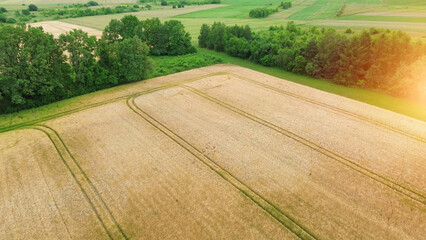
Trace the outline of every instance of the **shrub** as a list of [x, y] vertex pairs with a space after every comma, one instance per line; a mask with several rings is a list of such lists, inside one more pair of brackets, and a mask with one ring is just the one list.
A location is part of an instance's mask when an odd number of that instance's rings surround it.
[[284, 9], [287, 9], [292, 7], [292, 3], [290, 2], [281, 2], [280, 7]]
[[167, 4], [168, 6], [167, 1], [161, 1], [161, 6], [167, 6]]
[[38, 7], [36, 5], [32, 4], [31, 3], [28, 7], [28, 10], [31, 11], [38, 11]]
[[27, 9], [23, 9], [22, 12], [22, 14], [26, 16], [30, 15], [30, 11]]
[[12, 18], [7, 18], [6, 23], [13, 24], [17, 22], [16, 19]]
[[95, 1], [89, 1], [89, 2], [85, 5], [90, 7], [91, 6], [100, 6], [98, 5], [100, 4]]
[[253, 18], [264, 18], [270, 15], [270, 14], [275, 11], [267, 8], [254, 8], [256, 9], [252, 9], [249, 13], [249, 16]]
[[0, 14], [3, 13], [8, 12], [6, 8], [2, 7], [0, 7]]
[[0, 23], [5, 23], [7, 19], [7, 17], [5, 15], [1, 14], [0, 15]]

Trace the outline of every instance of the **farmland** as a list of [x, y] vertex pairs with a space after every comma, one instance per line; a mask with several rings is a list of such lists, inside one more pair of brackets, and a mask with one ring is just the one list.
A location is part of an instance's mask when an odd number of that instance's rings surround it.
[[[24, 236], [32, 238], [78, 238], [90, 236], [94, 239], [112, 238], [155, 239], [166, 237], [184, 239], [243, 237], [247, 239], [271, 238], [276, 239], [328, 239], [357, 238], [418, 239], [425, 234], [425, 181], [426, 127], [424, 122], [247, 69], [231, 65], [217, 65], [123, 86], [108, 94], [98, 95], [98, 105], [87, 101], [85, 107], [46, 117], [17, 130], [3, 129], [1, 134], [0, 165], [3, 172], [1, 203], [2, 215], [14, 217], [3, 218], [0, 231], [1, 238]], [[40, 232], [33, 230], [52, 222]], [[18, 208], [10, 206], [20, 203], [26, 203]], [[346, 131], [336, 130], [346, 125]]]
[[[426, 4], [419, 0], [292, 0], [289, 9], [280, 5], [283, 0], [226, 0], [211, 2], [192, 0], [200, 5], [176, 6], [177, 1], [98, 0], [99, 6], [83, 6], [88, 0], [0, 0], [0, 111], [0, 163], [0, 239], [342, 239], [423, 239], [426, 233], [426, 72], [422, 66], [426, 63]], [[75, 16], [71, 12], [89, 13], [106, 7], [119, 12]], [[267, 10], [270, 15], [261, 19], [248, 16], [252, 9]], [[36, 4], [41, 10], [25, 14], [29, 4]], [[20, 23], [28, 24], [37, 28], [11, 27]], [[64, 16], [57, 12], [68, 11]]]
[[[345, 29], [349, 27], [357, 31], [370, 27], [387, 28], [405, 31], [416, 39], [425, 40], [426, 32], [424, 25], [426, 21], [424, 14], [426, 10], [424, 5], [417, 0], [402, 1], [362, 0], [296, 0], [292, 1], [292, 7], [288, 9], [282, 9], [264, 19], [253, 19], [248, 16], [249, 11], [254, 8], [267, 8], [274, 9], [283, 1], [273, 0], [266, 2], [258, 0], [245, 1], [237, 0], [224, 0], [221, 4], [199, 5], [190, 5], [183, 8], [174, 9], [170, 6], [161, 6], [157, 3], [152, 5], [152, 9], [128, 13], [71, 18], [63, 16], [53, 17], [44, 17], [35, 12], [35, 18], [28, 23], [52, 20], [56, 20], [87, 27], [102, 30], [113, 19], [121, 19], [124, 15], [133, 14], [142, 19], [158, 17], [162, 20], [176, 19], [182, 21], [195, 40], [202, 23], [211, 24], [216, 21], [221, 21], [227, 24], [247, 24], [256, 31], [268, 29], [272, 25], [282, 25], [289, 21], [295, 21], [299, 25], [305, 28], [313, 26], [326, 27], [332, 27], [338, 29]], [[53, 9], [63, 9], [67, 4], [80, 3], [85, 3], [85, 1], [71, 1], [66, 3], [62, 0], [31, 2], [37, 4], [40, 8]], [[27, 8], [15, 0], [0, 1], [0, 6], [10, 10], [5, 16], [19, 20], [14, 15], [14, 11]], [[98, 1], [103, 7], [127, 6], [135, 2], [130, 0], [116, 1], [108, 1]], [[337, 17], [337, 13], [343, 8], [341, 16]], [[376, 12], [386, 13], [378, 16]]]

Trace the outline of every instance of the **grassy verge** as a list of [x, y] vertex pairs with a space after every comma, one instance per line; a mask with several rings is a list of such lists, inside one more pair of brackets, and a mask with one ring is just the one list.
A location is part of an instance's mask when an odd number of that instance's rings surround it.
[[209, 50], [201, 49], [198, 53], [210, 53], [221, 58], [223, 62], [237, 65], [261, 72], [280, 78], [297, 83], [335, 94], [346, 97], [395, 112], [421, 120], [426, 122], [426, 103], [423, 103], [409, 99], [403, 99], [391, 96], [383, 92], [347, 87], [335, 84], [327, 80], [317, 79], [284, 71], [284, 70], [277, 68], [263, 66], [246, 60], [228, 56], [226, 54], [214, 52]]
[[[246, 60], [228, 56], [225, 54], [203, 49], [198, 49], [198, 53], [184, 56], [170, 57], [172, 56], [152, 57], [156, 65], [155, 71], [149, 77], [161, 76], [204, 66], [216, 64], [221, 62], [233, 64], [248, 68], [280, 78], [304, 85], [339, 95], [360, 101], [386, 109], [418, 119], [426, 122], [426, 105], [412, 100], [396, 98], [380, 92], [341, 86], [326, 80], [322, 80], [287, 72], [281, 69], [277, 68], [266, 67]], [[127, 85], [123, 85], [60, 101], [33, 109], [24, 110], [16, 113], [0, 115], [0, 128], [37, 119], [84, 106], [103, 94], [112, 94], [117, 91], [124, 90]]]

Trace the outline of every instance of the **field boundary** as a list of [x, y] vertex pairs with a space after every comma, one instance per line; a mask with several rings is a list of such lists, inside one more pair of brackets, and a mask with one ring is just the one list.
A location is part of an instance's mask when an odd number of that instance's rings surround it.
[[290, 131], [251, 114], [200, 91], [194, 88], [187, 86], [182, 86], [182, 88], [186, 89], [202, 97], [223, 107], [247, 118], [269, 128], [290, 138], [322, 154], [329, 157], [342, 164], [360, 173], [365, 176], [382, 184], [397, 192], [406, 196], [420, 203], [425, 204], [426, 202], [425, 197], [421, 194], [417, 192], [392, 181], [356, 163], [348, 158], [341, 155], [333, 151], [327, 149]]
[[285, 90], [268, 85], [246, 77], [235, 74], [230, 73], [229, 75], [233, 76], [237, 78], [265, 88], [269, 89], [282, 94], [319, 106], [333, 111], [339, 113], [343, 115], [347, 115], [373, 124], [386, 129], [406, 136], [413, 139], [421, 142], [426, 144], [426, 139], [420, 136], [418, 136], [400, 129], [393, 127], [389, 125], [361, 115], [324, 103], [305, 97], [299, 95]]
[[109, 239], [128, 239], [127, 237], [117, 222], [109, 209], [96, 188], [80, 166], [63, 141], [56, 131], [48, 126], [44, 125], [36, 125], [24, 128], [25, 129], [31, 129], [40, 131], [47, 135], [51, 142], [54, 146], [60, 158], [87, 201], [91, 207], [106, 233]]
[[96, 107], [126, 99], [132, 96], [138, 96], [169, 88], [175, 87], [181, 84], [187, 83], [199, 80], [205, 78], [214, 76], [225, 75], [230, 74], [227, 72], [215, 72], [217, 73], [212, 73], [197, 77], [191, 78], [177, 83], [162, 85], [164, 86], [155, 87], [136, 93], [130, 94], [115, 98], [90, 104], [84, 106], [50, 115], [37, 119], [17, 124], [14, 124], [0, 128], [0, 133], [11, 131], [41, 123], [50, 120], [60, 117], [68, 115], [88, 109]]
[[314, 235], [307, 230], [280, 209], [273, 205], [272, 203], [250, 188], [214, 161], [202, 153], [196, 148], [163, 124], [138, 107], [134, 101], [136, 97], [131, 97], [127, 99], [126, 104], [131, 110], [153, 126], [191, 154], [209, 168], [215, 172], [226, 181], [228, 182], [265, 211], [280, 223], [287, 229], [301, 239], [317, 239]]

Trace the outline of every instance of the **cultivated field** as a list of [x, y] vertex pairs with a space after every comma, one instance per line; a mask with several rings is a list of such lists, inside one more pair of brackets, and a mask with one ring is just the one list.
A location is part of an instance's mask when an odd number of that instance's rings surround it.
[[57, 21], [45, 21], [47, 22], [32, 23], [31, 26], [34, 27], [42, 27], [44, 31], [50, 33], [56, 38], [58, 38], [61, 34], [72, 31], [74, 29], [80, 29], [87, 33], [91, 36], [101, 37], [102, 35], [102, 31], [91, 28], [86, 27], [68, 23]]
[[297, 239], [421, 239], [426, 233], [425, 195], [426, 191], [426, 123], [362, 103], [232, 65], [215, 65], [123, 86], [112, 92], [105, 91], [83, 107], [0, 129], [0, 161], [1, 177], [0, 214], [8, 217], [0, 219], [0, 239], [31, 238], [54, 239], [107, 239]]

